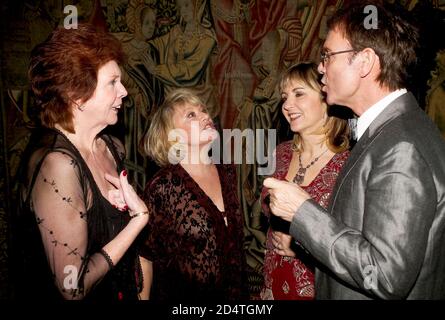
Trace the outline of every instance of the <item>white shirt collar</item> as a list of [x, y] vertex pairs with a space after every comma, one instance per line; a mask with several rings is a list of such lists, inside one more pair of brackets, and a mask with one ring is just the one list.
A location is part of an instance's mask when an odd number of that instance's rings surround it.
[[357, 120], [357, 124], [356, 128], [357, 132], [357, 140], [359, 140], [362, 135], [378, 115], [390, 104], [396, 99], [408, 91], [405, 89], [399, 89], [392, 92], [376, 103], [364, 112]]

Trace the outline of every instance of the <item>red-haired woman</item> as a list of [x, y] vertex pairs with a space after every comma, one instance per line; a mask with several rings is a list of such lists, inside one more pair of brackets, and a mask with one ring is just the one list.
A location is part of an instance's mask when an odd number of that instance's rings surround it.
[[123, 53], [119, 42], [109, 34], [97, 31], [93, 26], [85, 24], [76, 29], [57, 28], [44, 43], [39, 45], [32, 51], [29, 72], [32, 89], [41, 112], [42, 130], [34, 134], [25, 155], [23, 169], [20, 179], [19, 209], [13, 228], [15, 260], [20, 262], [15, 269], [16, 275], [20, 282], [18, 295], [40, 299], [79, 299], [112, 300], [135, 299], [144, 295], [141, 267], [145, 263], [139, 256], [133, 243], [148, 221], [147, 207], [129, 184], [123, 167], [124, 147], [117, 139], [102, 132], [104, 128], [117, 122], [118, 112], [127, 93], [121, 82], [121, 72], [119, 66], [123, 59]]

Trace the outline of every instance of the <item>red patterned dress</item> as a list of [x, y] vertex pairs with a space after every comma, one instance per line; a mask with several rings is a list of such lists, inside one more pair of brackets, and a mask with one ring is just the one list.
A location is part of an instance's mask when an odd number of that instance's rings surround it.
[[[260, 295], [263, 300], [309, 300], [313, 299], [315, 295], [314, 278], [314, 262], [310, 255], [292, 241], [292, 249], [296, 252], [296, 257], [290, 257], [282, 256], [274, 252], [274, 246], [272, 242], [272, 229], [288, 232], [290, 224], [270, 214], [270, 210], [264, 199], [267, 194], [267, 188], [263, 188], [261, 197], [263, 210], [269, 218], [271, 226], [267, 232], [266, 251], [263, 271], [264, 277], [264, 284]], [[335, 154], [332, 158], [308, 186], [301, 186], [316, 201], [325, 208], [327, 208], [332, 190], [339, 172], [344, 164], [349, 155], [349, 151]], [[276, 151], [276, 169], [273, 177], [281, 180], [285, 180], [292, 157], [292, 141], [287, 141], [277, 146]]]

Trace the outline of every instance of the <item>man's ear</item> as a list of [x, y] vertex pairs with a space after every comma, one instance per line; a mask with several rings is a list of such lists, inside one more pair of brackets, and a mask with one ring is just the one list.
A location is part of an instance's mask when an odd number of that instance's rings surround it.
[[361, 61], [360, 71], [360, 75], [363, 79], [364, 78], [370, 74], [375, 66], [376, 68], [379, 63], [379, 58], [375, 52], [372, 48], [366, 48], [359, 52]]

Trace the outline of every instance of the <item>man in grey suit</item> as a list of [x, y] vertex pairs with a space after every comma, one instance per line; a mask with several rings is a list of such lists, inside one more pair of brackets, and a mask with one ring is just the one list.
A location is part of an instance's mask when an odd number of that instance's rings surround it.
[[[329, 30], [323, 49], [319, 70], [328, 103], [348, 106], [359, 116], [357, 124], [358, 141], [338, 178], [327, 211], [311, 200], [308, 194], [295, 184], [270, 178], [266, 179], [264, 185], [270, 188], [270, 206], [273, 213], [283, 219], [291, 222], [290, 233], [297, 243], [312, 254], [321, 263], [316, 272], [316, 299], [445, 299], [445, 143], [436, 127], [418, 106], [414, 96], [404, 88], [407, 75], [406, 67], [415, 61], [415, 49], [418, 31], [387, 5], [374, 4], [370, 11], [364, 8], [372, 2], [368, 0], [364, 5], [356, 4], [333, 16], [328, 25]], [[377, 10], [377, 29], [369, 28], [365, 20], [373, 10]]]

